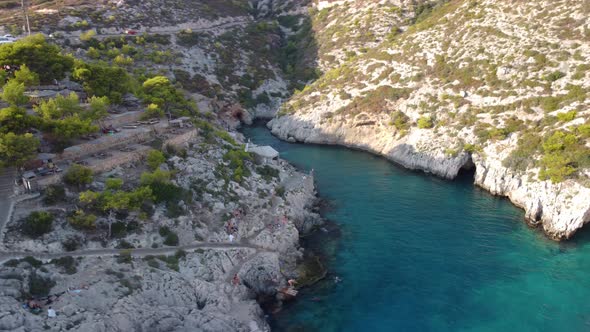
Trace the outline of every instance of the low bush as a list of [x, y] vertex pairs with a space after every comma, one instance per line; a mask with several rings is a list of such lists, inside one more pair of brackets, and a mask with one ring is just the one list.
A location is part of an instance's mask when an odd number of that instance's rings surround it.
[[417, 122], [418, 128], [423, 129], [428, 129], [433, 127], [434, 125], [434, 123], [431, 117], [427, 116], [422, 116], [424, 117], [420, 117]]
[[558, 120], [563, 122], [567, 122], [571, 121], [575, 119], [577, 115], [577, 113], [575, 110], [571, 110], [571, 111], [560, 113], [557, 114], [557, 118]]
[[91, 183], [93, 179], [93, 173], [91, 169], [87, 167], [77, 164], [72, 164], [64, 175], [63, 179], [66, 184], [76, 186], [80, 188]]
[[68, 222], [74, 227], [80, 229], [92, 229], [96, 228], [96, 223], [97, 217], [92, 214], [86, 214], [83, 210], [78, 210], [68, 217]]
[[68, 237], [68, 238], [61, 242], [63, 249], [69, 252], [74, 251], [80, 248], [81, 246], [81, 240], [77, 237]]
[[179, 239], [177, 234], [170, 230], [168, 226], [164, 226], [159, 228], [159, 233], [164, 239], [164, 245], [171, 246], [177, 246], [179, 242]]
[[38, 260], [31, 256], [26, 256], [20, 261], [28, 263], [31, 266], [35, 268], [38, 268], [42, 266], [43, 264], [42, 262]]
[[24, 219], [22, 227], [23, 233], [31, 237], [35, 238], [47, 233], [51, 231], [54, 218], [52, 214], [42, 211], [36, 211], [30, 213], [28, 217]]
[[547, 81], [552, 82], [556, 81], [566, 76], [566, 74], [562, 72], [558, 71], [554, 71], [554, 72], [548, 74], [543, 77], [543, 79]]
[[267, 165], [265, 165], [261, 167], [257, 167], [256, 171], [260, 176], [268, 182], [270, 182], [274, 179], [279, 177], [279, 170]]
[[277, 196], [284, 197], [285, 193], [286, 192], [284, 187], [283, 186], [279, 186], [275, 188], [275, 193]]
[[49, 278], [43, 277], [34, 272], [29, 276], [29, 280], [28, 284], [29, 292], [32, 296], [37, 297], [45, 297], [50, 294], [51, 289], [55, 286], [55, 282]]
[[408, 130], [410, 126], [409, 121], [410, 120], [408, 116], [404, 113], [400, 111], [396, 111], [391, 113], [390, 118], [390, 125], [392, 125], [399, 131], [404, 131]]
[[152, 171], [158, 169], [160, 165], [166, 161], [166, 159], [164, 155], [161, 151], [155, 150], [150, 150], [147, 157], [147, 162], [148, 166]]
[[77, 263], [75, 259], [71, 256], [65, 256], [67, 257], [63, 257], [56, 259], [52, 260], [51, 263], [62, 268], [64, 272], [71, 275], [76, 273], [77, 271]]
[[65, 201], [66, 195], [64, 186], [54, 184], [49, 186], [45, 189], [45, 195], [43, 199], [44, 203], [48, 205], [52, 205], [61, 202]]
[[197, 45], [200, 39], [200, 34], [192, 31], [191, 29], [187, 29], [180, 31], [177, 35], [177, 43], [182, 46], [187, 47], [191, 47]]

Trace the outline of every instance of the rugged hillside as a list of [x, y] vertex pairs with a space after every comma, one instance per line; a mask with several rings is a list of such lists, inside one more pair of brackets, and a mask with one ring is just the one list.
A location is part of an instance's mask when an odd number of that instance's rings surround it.
[[[90, 4], [79, 1], [49, 1], [36, 4], [36, 27], [54, 35], [55, 41], [69, 48], [75, 55], [90, 60], [101, 60], [141, 72], [163, 72], [194, 96], [202, 110], [216, 113], [230, 125], [251, 121], [252, 116], [271, 117], [281, 108], [271, 126], [274, 133], [286, 139], [355, 146], [380, 153], [408, 167], [422, 169], [450, 178], [473, 161], [476, 165], [476, 182], [496, 194], [505, 195], [527, 210], [527, 216], [556, 238], [568, 238], [589, 219], [590, 209], [584, 194], [588, 189], [588, 120], [590, 8], [586, 1], [409, 1], [402, 0], [322, 1], [289, 0], [169, 2], [120, 0]], [[17, 7], [13, 7], [11, 20], [18, 23]], [[138, 34], [125, 34], [131, 28]]]
[[[352, 56], [294, 95], [269, 125], [274, 133], [286, 139], [307, 142], [349, 145], [378, 153], [411, 168], [421, 169], [449, 178], [455, 177], [460, 169], [475, 164], [477, 184], [496, 194], [507, 196], [516, 204], [524, 208], [531, 223], [541, 223], [546, 232], [556, 238], [568, 238], [590, 219], [589, 139], [590, 44], [590, 7], [586, 1], [471, 1], [459, 0], [436, 6], [425, 15], [417, 16], [415, 23], [401, 33], [390, 33], [385, 41], [363, 53]], [[323, 8], [325, 15], [346, 15], [342, 9], [348, 1]]]
[[[292, 68], [297, 56], [285, 62], [287, 36], [275, 17], [295, 14], [304, 9], [299, 1], [98, 1], [38, 1], [29, 10], [33, 32], [44, 33], [0, 46], [0, 123], [0, 178], [2, 182], [0, 224], [0, 330], [58, 330], [107, 331], [154, 330], [269, 331], [268, 323], [258, 303], [268, 300], [280, 306], [290, 279], [297, 279], [299, 288], [316, 279], [305, 263], [310, 256], [314, 272], [323, 270], [311, 253], [299, 249], [299, 232], [307, 232], [322, 221], [312, 210], [314, 202], [314, 178], [281, 161], [267, 161], [245, 150], [243, 135], [225, 130], [251, 118], [250, 111], [271, 116], [295, 84], [303, 84], [306, 67], [290, 70], [287, 77], [283, 68]], [[24, 194], [25, 186], [11, 187], [21, 165], [37, 175], [41, 193]], [[1, 25], [10, 32], [21, 19], [17, 1], [3, 2]], [[39, 151], [56, 153], [50, 157], [37, 155]], [[4, 165], [15, 168], [6, 173]]]

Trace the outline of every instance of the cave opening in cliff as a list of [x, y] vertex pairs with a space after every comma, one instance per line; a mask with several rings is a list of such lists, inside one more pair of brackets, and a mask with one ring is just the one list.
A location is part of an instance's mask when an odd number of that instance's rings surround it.
[[244, 112], [241, 110], [237, 110], [232, 113], [233, 118], [240, 121], [241, 122], [243, 122], [244, 118]]
[[470, 155], [468, 159], [459, 170], [458, 174], [457, 175], [457, 179], [463, 180], [466, 181], [474, 182], [475, 179], [476, 167]]

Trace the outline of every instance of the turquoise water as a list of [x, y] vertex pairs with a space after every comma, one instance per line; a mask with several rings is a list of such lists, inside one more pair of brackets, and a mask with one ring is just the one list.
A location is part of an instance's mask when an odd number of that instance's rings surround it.
[[[523, 212], [504, 199], [495, 197], [473, 186], [471, 177], [464, 176], [455, 181], [448, 181], [398, 167], [381, 158], [361, 152], [331, 147], [289, 144], [276, 139], [263, 127], [244, 128], [244, 134], [257, 144], [270, 144], [281, 152], [281, 156], [304, 170], [315, 169], [318, 192], [334, 206], [323, 215], [338, 225], [340, 236], [335, 239], [328, 232], [321, 244], [328, 256], [329, 278], [316, 286], [303, 290], [297, 300], [273, 318], [274, 330], [283, 331], [590, 331], [590, 233], [584, 232], [568, 243], [555, 243], [545, 238], [540, 231], [527, 227], [523, 220]], [[334, 283], [333, 276], [341, 278], [342, 282]]]

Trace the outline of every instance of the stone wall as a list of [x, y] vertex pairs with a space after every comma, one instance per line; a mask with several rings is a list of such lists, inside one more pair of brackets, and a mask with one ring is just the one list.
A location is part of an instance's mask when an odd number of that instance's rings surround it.
[[197, 136], [197, 129], [192, 129], [184, 133], [177, 135], [174, 136], [164, 141], [163, 145], [170, 145], [180, 147], [185, 144], [187, 143]]
[[156, 133], [158, 134], [165, 130], [165, 125], [161, 126], [143, 127], [131, 130], [127, 130], [111, 135], [103, 136], [95, 140], [66, 148], [63, 153], [59, 155], [57, 159], [77, 159], [100, 152], [131, 144], [144, 142], [152, 139]]
[[131, 123], [137, 121], [139, 121], [144, 112], [140, 111], [130, 111], [132, 112], [127, 112], [120, 114], [111, 114], [109, 117], [102, 121], [104, 127], [112, 126], [116, 128], [125, 124]]

